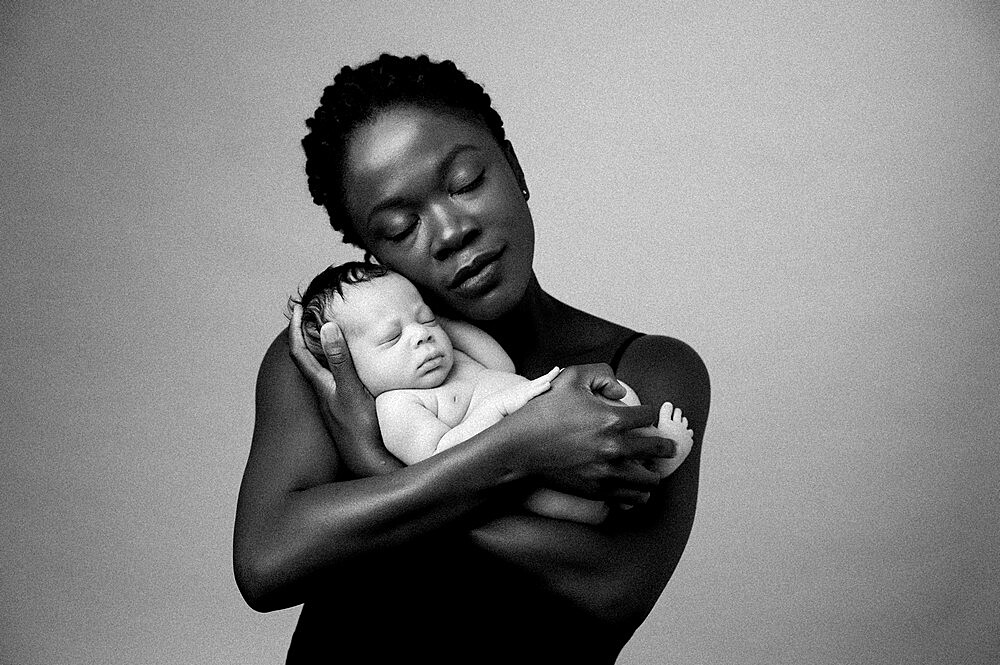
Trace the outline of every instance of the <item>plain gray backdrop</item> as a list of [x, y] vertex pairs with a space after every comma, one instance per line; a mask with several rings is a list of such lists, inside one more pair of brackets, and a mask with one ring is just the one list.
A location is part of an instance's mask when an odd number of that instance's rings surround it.
[[364, 3], [337, 2], [257, 3], [112, 1], [8, 4], [0, 12], [0, 210], [3, 226], [3, 360], [0, 573], [0, 663], [281, 663], [298, 609], [259, 616], [242, 603], [231, 573], [231, 535], [236, 496], [252, 428], [254, 379], [263, 351], [282, 326], [285, 299], [325, 265], [358, 255], [340, 243], [308, 196], [299, 141], [325, 85], [339, 69], [387, 51], [453, 59], [492, 94], [530, 182], [537, 237], [536, 269], [543, 286], [569, 303], [643, 331], [680, 337], [698, 349], [712, 373], [714, 402], [705, 439], [699, 512], [687, 552], [655, 609], [624, 651], [620, 663], [993, 663], [1000, 659], [998, 508], [1000, 328], [1000, 13], [988, 2]]

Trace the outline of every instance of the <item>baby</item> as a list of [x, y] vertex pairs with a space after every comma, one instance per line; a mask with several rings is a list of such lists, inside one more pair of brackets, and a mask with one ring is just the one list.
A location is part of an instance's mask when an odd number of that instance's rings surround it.
[[[402, 276], [375, 264], [351, 262], [328, 268], [313, 279], [302, 298], [304, 336], [308, 347], [321, 363], [327, 363], [320, 340], [320, 329], [325, 322], [336, 321], [343, 333], [360, 380], [376, 399], [377, 415], [385, 447], [403, 462], [410, 465], [466, 440], [525, 405], [532, 398], [548, 390], [559, 368], [531, 381], [514, 373], [514, 364], [496, 340], [471, 324], [435, 316], [412, 284]], [[607, 504], [543, 488], [530, 495], [525, 505], [531, 511], [549, 517], [596, 524], [608, 515]], [[676, 457], [656, 461], [655, 468], [664, 478], [679, 466], [692, 448], [692, 434], [682, 413], [668, 402], [660, 409], [659, 424], [648, 433], [670, 438], [677, 444]], [[630, 388], [623, 402], [634, 406], [640, 402]]]

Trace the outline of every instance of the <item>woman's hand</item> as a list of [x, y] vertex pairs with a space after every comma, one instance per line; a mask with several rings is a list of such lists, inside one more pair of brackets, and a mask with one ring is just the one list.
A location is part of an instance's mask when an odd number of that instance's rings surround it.
[[567, 367], [553, 380], [549, 391], [533, 399], [505, 420], [522, 429], [517, 439], [524, 443], [519, 452], [521, 463], [527, 474], [540, 478], [545, 486], [581, 496], [627, 505], [645, 502], [661, 480], [660, 475], [646, 467], [643, 462], [659, 458], [669, 458], [676, 454], [676, 442], [659, 436], [637, 433], [635, 429], [655, 424], [659, 413], [654, 406], [624, 406], [612, 401], [622, 398], [626, 391], [606, 364]]
[[335, 442], [340, 458], [351, 472], [358, 476], [370, 476], [388, 472], [400, 467], [401, 463], [384, 448], [379, 428], [374, 398], [359, 379], [343, 334], [336, 322], [327, 322], [320, 330], [321, 343], [330, 369], [324, 368], [306, 346], [301, 327], [302, 307], [295, 304], [288, 329], [288, 340], [290, 355], [315, 392], [323, 421]]

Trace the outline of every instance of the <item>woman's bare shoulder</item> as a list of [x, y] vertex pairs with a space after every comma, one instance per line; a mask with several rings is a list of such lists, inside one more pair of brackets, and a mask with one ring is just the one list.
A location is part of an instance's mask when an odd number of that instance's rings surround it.
[[266, 350], [261, 363], [261, 371], [274, 371], [286, 367], [295, 366], [289, 353], [288, 334], [287, 330], [281, 330], [270, 343]]
[[257, 392], [259, 397], [263, 393], [267, 394], [269, 398], [276, 398], [283, 403], [283, 397], [308, 398], [309, 404], [314, 405], [314, 400], [312, 390], [307, 380], [295, 363], [290, 352], [287, 329], [277, 334], [268, 347], [264, 354], [257, 376]]
[[691, 346], [675, 338], [659, 335], [643, 335], [632, 342], [624, 352], [618, 365], [617, 375], [635, 390], [644, 404], [658, 404], [669, 400], [682, 409], [689, 419], [703, 424], [707, 418], [710, 399], [710, 382], [708, 370], [703, 360]]
[[256, 380], [255, 421], [248, 470], [259, 472], [259, 477], [268, 477], [264, 483], [283, 491], [290, 487], [309, 487], [331, 481], [336, 475], [338, 462], [329, 434], [320, 414], [312, 387], [299, 370], [289, 352], [286, 330], [276, 336], [264, 354]]
[[639, 365], [653, 363], [658, 367], [665, 365], [672, 367], [677, 370], [692, 371], [699, 374], [703, 374], [706, 381], [708, 376], [707, 368], [698, 353], [688, 344], [678, 339], [669, 336], [646, 334], [638, 337], [632, 342], [622, 355], [622, 364], [628, 364]]

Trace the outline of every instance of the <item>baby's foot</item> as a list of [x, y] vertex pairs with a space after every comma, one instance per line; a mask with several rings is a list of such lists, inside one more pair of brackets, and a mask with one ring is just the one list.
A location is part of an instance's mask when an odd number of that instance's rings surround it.
[[688, 426], [688, 422], [680, 408], [674, 408], [671, 402], [666, 402], [661, 406], [657, 428], [659, 434], [676, 442], [676, 453], [674, 457], [661, 459], [657, 464], [658, 469], [664, 478], [678, 468], [690, 452], [693, 445], [693, 432]]

